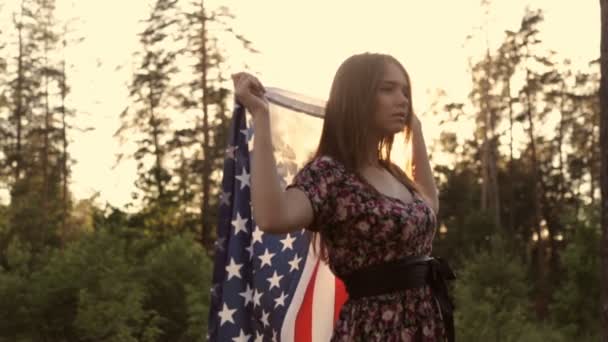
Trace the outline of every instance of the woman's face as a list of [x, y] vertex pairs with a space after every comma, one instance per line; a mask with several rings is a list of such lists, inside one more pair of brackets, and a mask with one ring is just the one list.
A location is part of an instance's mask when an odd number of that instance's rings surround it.
[[392, 63], [388, 62], [385, 66], [385, 71], [383, 77], [380, 82], [376, 95], [376, 111], [374, 117], [374, 122], [377, 133], [381, 136], [385, 136], [394, 134], [403, 131], [406, 124], [407, 115], [409, 115], [410, 101], [407, 96], [407, 90], [409, 85], [405, 76], [399, 67]]

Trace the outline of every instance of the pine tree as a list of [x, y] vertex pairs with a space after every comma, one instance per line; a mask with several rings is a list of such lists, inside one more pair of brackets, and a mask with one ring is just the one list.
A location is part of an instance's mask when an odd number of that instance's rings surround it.
[[602, 328], [601, 334], [603, 342], [608, 342], [608, 1], [600, 0], [601, 12], [601, 52], [600, 56], [601, 78], [599, 96], [601, 112], [600, 125], [601, 166], [600, 176], [601, 181], [601, 220], [602, 238], [600, 247], [601, 255], [601, 284], [600, 325]]
[[49, 0], [22, 0], [19, 13], [14, 14], [14, 23], [16, 31], [14, 64], [9, 64], [8, 101], [9, 113], [3, 133], [2, 149], [6, 158], [3, 166], [6, 174], [11, 175], [8, 182], [11, 195], [9, 217], [10, 224], [7, 235], [0, 250], [4, 251], [11, 239], [15, 237], [29, 242], [36, 253], [50, 246], [56, 246], [60, 244], [59, 230], [65, 213], [62, 209], [61, 190], [62, 169], [60, 165], [61, 138], [57, 114], [58, 100], [60, 96], [59, 85], [60, 73], [56, 56], [58, 38], [57, 29], [58, 25], [54, 17], [54, 2]]
[[196, 95], [183, 103], [186, 110], [197, 110], [195, 128], [190, 132], [188, 144], [192, 146], [199, 144], [193, 163], [193, 172], [199, 175], [200, 197], [199, 207], [200, 213], [200, 241], [211, 254], [213, 241], [212, 228], [217, 220], [217, 213], [219, 190], [219, 176], [216, 171], [221, 169], [226, 145], [229, 120], [226, 112], [228, 108], [227, 104], [229, 93], [227, 89], [229, 79], [226, 63], [226, 42], [235, 40], [241, 46], [245, 53], [257, 53], [251, 42], [231, 28], [231, 21], [234, 17], [227, 7], [222, 6], [213, 10], [208, 7], [203, 0], [191, 2], [187, 15], [189, 22], [187, 34], [189, 50], [189, 54], [195, 62], [192, 65], [195, 77], [189, 84], [189, 92]]
[[143, 51], [137, 54], [140, 63], [130, 86], [130, 95], [134, 102], [121, 113], [122, 124], [116, 134], [124, 140], [135, 133], [138, 138], [136, 142], [137, 149], [132, 155], [137, 162], [138, 178], [135, 184], [143, 194], [144, 208], [142, 214], [147, 226], [161, 234], [176, 227], [177, 216], [174, 185], [172, 181], [173, 176], [168, 166], [170, 153], [167, 144], [172, 135], [170, 115], [174, 107], [174, 78], [180, 72], [176, 62], [181, 50], [168, 47], [176, 41], [176, 33], [179, 26], [179, 9], [175, 0], [157, 0], [154, 4], [150, 15], [146, 21], [146, 29], [139, 35]]

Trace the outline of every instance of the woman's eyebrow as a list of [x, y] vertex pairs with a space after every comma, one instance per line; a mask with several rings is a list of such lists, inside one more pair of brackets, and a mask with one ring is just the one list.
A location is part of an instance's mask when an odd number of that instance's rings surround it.
[[407, 87], [407, 85], [406, 83], [402, 83], [397, 81], [389, 80], [382, 80], [384, 81], [380, 81], [385, 84], [396, 85], [400, 86]]
[[405, 89], [409, 89], [409, 87], [407, 83], [402, 83], [397, 81], [389, 80], [384, 80], [380, 82], [382, 85], [399, 86], [403, 87]]

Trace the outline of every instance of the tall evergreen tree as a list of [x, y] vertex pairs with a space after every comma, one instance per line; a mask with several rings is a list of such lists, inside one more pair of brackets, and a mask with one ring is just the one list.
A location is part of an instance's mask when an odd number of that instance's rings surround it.
[[601, 303], [600, 307], [601, 325], [602, 329], [601, 334], [603, 342], [608, 342], [608, 1], [600, 0], [601, 14], [601, 50], [600, 55], [601, 77], [599, 96], [601, 109], [600, 130], [601, 160], [601, 216], [602, 238], [600, 250], [601, 250]]
[[200, 240], [209, 252], [213, 250], [212, 246], [213, 242], [212, 229], [216, 221], [219, 193], [219, 176], [216, 170], [221, 170], [227, 138], [228, 123], [227, 104], [229, 93], [227, 89], [229, 80], [227, 76], [229, 71], [226, 64], [226, 42], [236, 41], [246, 53], [257, 53], [250, 41], [235, 31], [231, 24], [234, 17], [228, 8], [223, 6], [213, 9], [208, 8], [204, 0], [192, 2], [187, 12], [189, 30], [187, 31], [189, 54], [195, 62], [192, 64], [194, 77], [189, 83], [189, 92], [195, 96], [184, 102], [185, 110], [195, 110], [195, 129], [189, 133], [189, 144], [198, 146], [193, 162], [193, 171], [199, 175], [200, 193], [199, 197], [200, 223]]
[[169, 152], [167, 144], [171, 137], [170, 118], [174, 105], [173, 100], [174, 96], [175, 78], [179, 71], [176, 61], [181, 50], [170, 48], [171, 44], [176, 43], [176, 38], [180, 15], [176, 0], [156, 0], [150, 14], [146, 21], [146, 28], [140, 35], [142, 50], [137, 56], [140, 64], [130, 86], [130, 96], [134, 102], [121, 113], [122, 124], [116, 134], [123, 139], [130, 138], [135, 132], [137, 149], [132, 155], [137, 162], [138, 178], [135, 184], [143, 194], [144, 206], [144, 220], [147, 226], [160, 232], [175, 227], [176, 215], [175, 191], [168, 163]]
[[60, 166], [61, 136], [58, 124], [57, 109], [60, 97], [59, 84], [60, 73], [56, 54], [58, 38], [54, 1], [48, 0], [23, 0], [20, 4], [19, 13], [15, 13], [14, 22], [16, 33], [14, 58], [8, 67], [9, 80], [7, 94], [9, 113], [0, 143], [5, 156], [3, 167], [5, 174], [10, 174], [9, 183], [10, 194], [9, 227], [6, 238], [0, 248], [3, 251], [14, 236], [29, 242], [34, 251], [40, 251], [49, 246], [60, 244], [59, 231], [62, 220], [61, 182], [62, 170]]

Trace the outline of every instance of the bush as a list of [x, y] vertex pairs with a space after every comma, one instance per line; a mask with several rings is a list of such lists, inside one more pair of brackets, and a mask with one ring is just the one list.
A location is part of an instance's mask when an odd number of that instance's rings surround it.
[[199, 245], [194, 242], [191, 236], [177, 236], [163, 242], [151, 241], [149, 237], [129, 242], [119, 235], [98, 230], [62, 248], [51, 251], [46, 264], [35, 271], [27, 268], [30, 257], [27, 246], [15, 242], [7, 252], [12, 269], [0, 272], [0, 329], [0, 341], [74, 341], [201, 341], [205, 335], [211, 272], [211, 262]]
[[559, 288], [555, 291], [553, 302], [550, 308], [553, 322], [560, 327], [570, 339], [580, 341], [597, 341], [600, 337], [599, 303], [600, 293], [600, 261], [599, 248], [600, 238], [599, 209], [596, 205], [595, 209], [589, 210], [590, 214], [585, 221], [572, 224], [573, 229], [571, 235], [567, 237], [568, 244], [560, 256], [562, 267], [562, 281]]
[[468, 259], [463, 260], [462, 266], [457, 271], [457, 279], [455, 283], [454, 294], [456, 307], [455, 320], [458, 341], [502, 341], [507, 342], [514, 341], [564, 341], [559, 332], [554, 332], [551, 326], [541, 324], [534, 321], [531, 307], [528, 300], [531, 288], [526, 277], [526, 267], [511, 250], [506, 239], [498, 235], [494, 235], [490, 240], [489, 247], [480, 251]]

